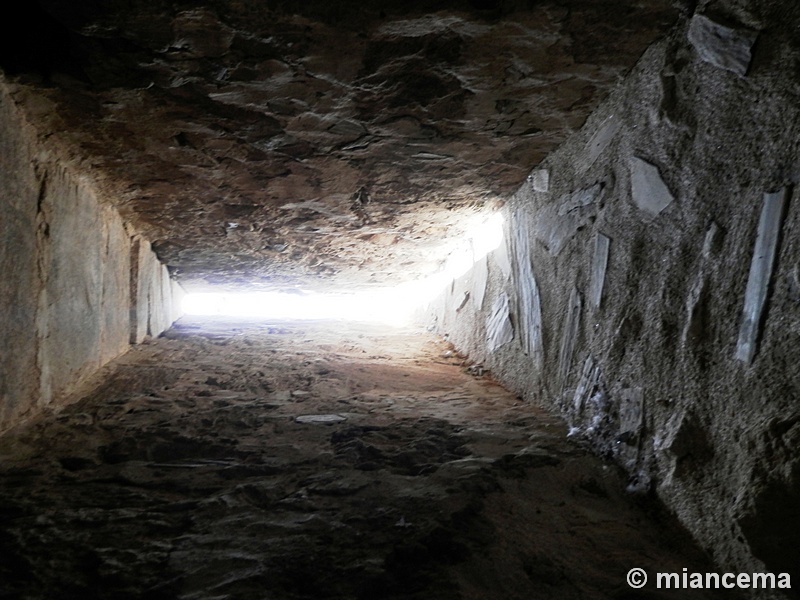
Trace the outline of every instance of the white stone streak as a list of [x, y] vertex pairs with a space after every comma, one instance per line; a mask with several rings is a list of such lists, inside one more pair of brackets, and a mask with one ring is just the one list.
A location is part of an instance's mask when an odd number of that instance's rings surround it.
[[475, 310], [478, 311], [482, 310], [488, 282], [488, 260], [486, 255], [473, 264], [472, 272], [472, 289], [471, 294]]
[[506, 235], [504, 235], [504, 240], [491, 254], [495, 263], [502, 273], [506, 280], [510, 277], [512, 269], [509, 254], [509, 250], [508, 246], [510, 243], [510, 238]]
[[487, 321], [487, 343], [489, 351], [493, 352], [513, 339], [514, 335], [513, 328], [509, 315], [509, 302], [508, 297], [505, 293], [501, 293], [494, 302], [491, 313]]
[[576, 287], [573, 287], [567, 307], [564, 327], [560, 350], [559, 361], [559, 377], [562, 390], [564, 389], [571, 366], [573, 354], [580, 324], [580, 315], [582, 307], [582, 299], [580, 294]]
[[600, 367], [596, 362], [593, 356], [590, 355], [586, 358], [578, 385], [576, 388], [573, 402], [575, 417], [577, 418], [581, 413], [592, 392], [599, 384], [600, 376]]
[[524, 214], [518, 210], [515, 214], [512, 222], [514, 282], [517, 293], [517, 299], [521, 340], [524, 353], [530, 356], [537, 369], [541, 369], [544, 357], [542, 334], [542, 326], [541, 303], [538, 287], [533, 272], [529, 244], [530, 236]]
[[752, 47], [757, 37], [757, 32], [741, 29], [730, 28], [715, 22], [702, 15], [695, 15], [690, 24], [687, 37], [703, 61], [741, 76], [745, 76], [752, 57]]
[[759, 222], [752, 261], [746, 289], [741, 327], [735, 358], [749, 365], [755, 355], [762, 315], [768, 294], [785, 207], [790, 192], [785, 188], [777, 192], [766, 193]]
[[595, 308], [599, 308], [601, 302], [608, 261], [610, 242], [610, 238], [598, 232], [596, 236], [595, 249], [592, 266], [592, 277], [589, 298], [591, 305]]
[[613, 114], [607, 118], [603, 124], [592, 137], [587, 145], [586, 152], [587, 160], [584, 169], [589, 168], [606, 149], [620, 128], [620, 122]]

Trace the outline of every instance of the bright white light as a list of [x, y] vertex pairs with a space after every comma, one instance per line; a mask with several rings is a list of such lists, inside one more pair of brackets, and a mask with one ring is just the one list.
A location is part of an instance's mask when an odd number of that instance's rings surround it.
[[431, 302], [452, 280], [464, 274], [478, 261], [500, 245], [503, 240], [503, 222], [501, 214], [497, 213], [486, 219], [481, 219], [449, 255], [443, 268], [437, 273], [423, 280], [404, 283], [392, 288], [375, 289], [349, 294], [328, 294], [306, 293], [294, 294], [275, 292], [243, 293], [191, 293], [184, 296], [183, 307], [184, 313], [191, 315], [218, 315], [267, 319], [327, 319], [380, 322], [391, 325], [402, 325], [412, 322], [417, 311]]
[[473, 249], [476, 261], [480, 259], [499, 247], [503, 240], [503, 218], [500, 212], [494, 214], [478, 226], [472, 233]]
[[282, 319], [293, 320], [326, 319], [381, 322], [394, 325], [401, 325], [410, 321], [417, 306], [401, 293], [392, 288], [349, 294], [292, 294], [271, 292], [255, 293], [206, 293], [186, 294], [183, 303], [184, 313], [191, 315], [218, 315], [264, 319]]
[[499, 246], [503, 240], [503, 221], [502, 214], [496, 213], [488, 218], [482, 218], [467, 232], [467, 236], [450, 254], [447, 259], [444, 270], [444, 274], [448, 280], [457, 278], [468, 272], [474, 264]]

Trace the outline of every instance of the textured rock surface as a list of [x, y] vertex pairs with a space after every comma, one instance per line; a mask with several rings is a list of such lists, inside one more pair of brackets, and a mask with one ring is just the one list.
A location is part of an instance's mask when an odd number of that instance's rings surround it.
[[[800, 256], [799, 145], [798, 81], [800, 8], [792, 3], [714, 3], [741, 26], [771, 32], [759, 38], [747, 78], [704, 62], [687, 39], [688, 21], [670, 39], [651, 48], [628, 79], [590, 119], [586, 127], [541, 164], [550, 171], [550, 193], [541, 193], [524, 184], [506, 208], [508, 214], [536, 223], [540, 214], [555, 215], [564, 195], [604, 182], [605, 198], [593, 218], [568, 241], [556, 257], [532, 234], [531, 255], [541, 296], [545, 362], [541, 375], [517, 339], [490, 354], [485, 351], [484, 314], [467, 305], [457, 313], [451, 307], [464, 283], [456, 280], [438, 306], [438, 325], [458, 347], [483, 363], [502, 381], [532, 399], [560, 409], [575, 429], [600, 452], [615, 457], [631, 474], [631, 490], [656, 490], [723, 567], [738, 571], [787, 571], [800, 581], [800, 524], [798, 478], [800, 305], [793, 293]], [[591, 290], [597, 233], [611, 237], [601, 306], [587, 301], [581, 309], [572, 362], [565, 368], [562, 340], [573, 338], [566, 317], [575, 286], [584, 295]], [[630, 161], [634, 156], [647, 156], [675, 197], [656, 217], [640, 210], [632, 200]], [[493, 253], [489, 262], [489, 283], [484, 308], [502, 293], [518, 299], [525, 294], [509, 281]], [[764, 311], [747, 311], [756, 345], [752, 364], [737, 359], [737, 345], [747, 296]], [[792, 190], [783, 210], [770, 211], [768, 243], [756, 244], [765, 195], [786, 189]], [[590, 160], [598, 135], [613, 116], [620, 124], [616, 134], [594, 160]], [[746, 292], [755, 252], [762, 257], [756, 260], [753, 291]], [[559, 388], [559, 372], [567, 374], [563, 389]], [[776, 241], [774, 268], [769, 250]], [[511, 321], [523, 322], [512, 310]]]
[[554, 0], [525, 7], [516, 2], [340, 2], [264, 3], [217, 0], [203, 3], [43, 1], [46, 13], [31, 7], [12, 25], [35, 40], [10, 49], [4, 67], [20, 76], [16, 98], [33, 111], [46, 97], [51, 107], [37, 115], [37, 128], [65, 147], [154, 246], [159, 255], [190, 288], [215, 283], [318, 287], [333, 285], [393, 284], [436, 269], [449, 247], [433, 240], [462, 234], [474, 212], [496, 207], [523, 181], [529, 169], [582, 124], [589, 113], [649, 45], [677, 16], [667, 0], [629, 1]]
[[[618, 470], [565, 440], [563, 423], [513, 396], [486, 377], [472, 377], [463, 370], [463, 359], [426, 334], [352, 325], [347, 330], [318, 323], [182, 322], [165, 337], [137, 347], [104, 371], [102, 381], [71, 407], [0, 437], [0, 598], [161, 598], [166, 599], [273, 598], [568, 599], [632, 597], [624, 579], [630, 567], [680, 572], [687, 563], [700, 572], [711, 568], [678, 527], [652, 503], [635, 502], [621, 492], [624, 482]], [[346, 418], [333, 424], [297, 423], [298, 416], [333, 413]], [[737, 597], [730, 590], [714, 593], [685, 589], [681, 598]], [[652, 584], [640, 593], [662, 598]]]

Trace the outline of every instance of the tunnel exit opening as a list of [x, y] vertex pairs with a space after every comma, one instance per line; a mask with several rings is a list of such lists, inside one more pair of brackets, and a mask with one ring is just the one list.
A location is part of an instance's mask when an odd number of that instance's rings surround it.
[[323, 293], [306, 290], [297, 290], [290, 292], [234, 292], [230, 291], [190, 293], [183, 298], [183, 313], [194, 316], [225, 316], [264, 320], [269, 319], [314, 320], [318, 319], [375, 322], [395, 326], [407, 326], [421, 318], [426, 307], [453, 280], [466, 274], [474, 264], [499, 246], [503, 240], [503, 218], [499, 212], [479, 219], [465, 237], [453, 244], [439, 271], [424, 279], [401, 283], [395, 286], [338, 293]]

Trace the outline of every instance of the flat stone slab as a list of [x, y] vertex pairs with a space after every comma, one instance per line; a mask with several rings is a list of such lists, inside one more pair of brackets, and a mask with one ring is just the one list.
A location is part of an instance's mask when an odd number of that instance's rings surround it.
[[343, 422], [347, 420], [346, 417], [336, 414], [317, 414], [315, 415], [301, 415], [296, 417], [295, 420], [297, 423], [312, 424], [327, 424]]
[[489, 351], [493, 352], [503, 345], [508, 343], [513, 340], [514, 334], [514, 329], [510, 317], [508, 296], [503, 292], [496, 299], [493, 304], [490, 316], [487, 320], [487, 342]]
[[638, 157], [632, 157], [630, 162], [631, 190], [632, 199], [638, 208], [653, 217], [657, 216], [674, 201], [674, 197], [661, 177], [658, 167]]

